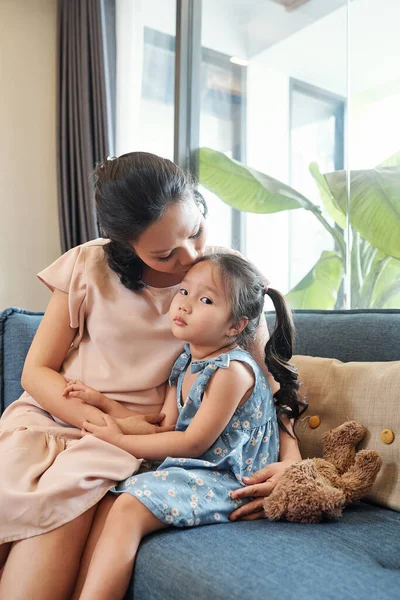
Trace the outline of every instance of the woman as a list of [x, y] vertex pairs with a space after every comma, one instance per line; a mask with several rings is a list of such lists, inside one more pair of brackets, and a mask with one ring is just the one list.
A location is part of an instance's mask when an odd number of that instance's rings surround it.
[[[54, 292], [27, 357], [22, 378], [25, 394], [5, 411], [0, 423], [0, 565], [5, 564], [0, 584], [0, 598], [61, 599], [69, 597], [75, 581], [82, 551], [91, 527], [100, 528], [110, 499], [105, 497], [93, 521], [97, 504], [114, 482], [125, 478], [139, 467], [141, 461], [120, 449], [90, 436], [79, 437], [83, 421], [102, 422], [100, 409], [62, 397], [66, 378], [79, 379], [120, 403], [117, 418], [137, 413], [138, 425], [146, 433], [160, 430], [143, 419], [143, 414], [159, 412], [163, 401], [165, 381], [183, 345], [172, 336], [168, 322], [169, 304], [190, 265], [206, 251], [206, 206], [201, 196], [181, 169], [169, 161], [146, 153], [131, 153], [100, 164], [95, 171], [95, 194], [97, 215], [103, 232], [110, 240], [96, 240], [69, 251], [38, 276]], [[259, 518], [262, 514], [262, 496], [268, 494], [285, 468], [300, 457], [295, 439], [281, 432], [281, 461], [259, 471], [244, 493], [259, 497], [233, 513], [232, 518]], [[260, 366], [264, 366], [263, 351], [268, 333], [264, 320], [252, 353]]]

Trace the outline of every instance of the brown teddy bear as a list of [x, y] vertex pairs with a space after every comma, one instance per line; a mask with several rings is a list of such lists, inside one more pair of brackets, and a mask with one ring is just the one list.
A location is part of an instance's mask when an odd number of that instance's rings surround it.
[[271, 520], [283, 519], [296, 522], [318, 522], [327, 518], [340, 517], [344, 506], [360, 499], [371, 488], [382, 465], [382, 459], [374, 450], [362, 450], [356, 453], [355, 446], [365, 437], [366, 429], [357, 421], [350, 421], [324, 434], [324, 457], [303, 460], [286, 469], [280, 480], [269, 497], [264, 500], [264, 515]]

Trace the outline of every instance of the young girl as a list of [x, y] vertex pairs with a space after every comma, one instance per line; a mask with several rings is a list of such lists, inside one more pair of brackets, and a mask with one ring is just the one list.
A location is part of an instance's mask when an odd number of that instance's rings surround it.
[[[74, 597], [84, 599], [123, 598], [128, 586], [137, 549], [143, 536], [168, 526], [188, 527], [229, 521], [230, 512], [242, 502], [232, 499], [231, 495], [243, 482], [243, 477], [279, 459], [279, 425], [283, 415], [295, 420], [306, 406], [297, 396], [298, 384], [296, 371], [287, 361], [291, 358], [293, 333], [292, 322], [283, 297], [275, 290], [267, 289], [255, 269], [241, 257], [225, 254], [215, 254], [201, 258], [188, 272], [171, 304], [169, 315], [174, 337], [189, 342], [173, 366], [163, 409], [165, 426], [176, 422], [175, 431], [150, 435], [125, 435], [114, 419], [105, 414], [103, 427], [87, 421], [83, 424], [86, 431], [132, 454], [153, 461], [164, 461], [154, 470], [130, 477], [111, 490], [119, 495], [108, 515], [96, 547], [82, 591], [77, 589]], [[281, 383], [281, 389], [273, 396], [266, 377], [247, 351], [262, 315], [265, 293], [274, 301], [277, 318], [276, 328], [265, 348], [265, 362], [275, 379]], [[84, 388], [78, 397], [87, 398]], [[67, 392], [75, 389], [73, 384], [67, 387]]]

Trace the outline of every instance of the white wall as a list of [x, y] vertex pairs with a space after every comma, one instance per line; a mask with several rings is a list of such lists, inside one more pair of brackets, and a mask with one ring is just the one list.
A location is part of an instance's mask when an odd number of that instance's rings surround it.
[[35, 274], [58, 257], [60, 252], [57, 205], [55, 96], [56, 92], [56, 0], [0, 0], [0, 78], [2, 83], [0, 98], [0, 188], [1, 192], [0, 235], [0, 310], [12, 305], [35, 310], [45, 309], [49, 296], [48, 290], [36, 280]]

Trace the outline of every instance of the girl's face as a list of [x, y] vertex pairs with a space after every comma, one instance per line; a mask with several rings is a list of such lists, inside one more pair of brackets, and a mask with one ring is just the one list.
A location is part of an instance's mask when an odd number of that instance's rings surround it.
[[193, 266], [184, 278], [179, 291], [172, 301], [169, 314], [172, 331], [175, 337], [202, 347], [220, 347], [234, 340], [233, 336], [238, 332], [231, 327], [230, 318], [231, 309], [221, 277], [217, 266], [210, 261], [204, 261]]
[[196, 259], [204, 254], [206, 234], [206, 225], [204, 217], [193, 199], [189, 198], [168, 205], [162, 217], [146, 229], [132, 246], [138, 256], [147, 266], [156, 271], [184, 276]]

